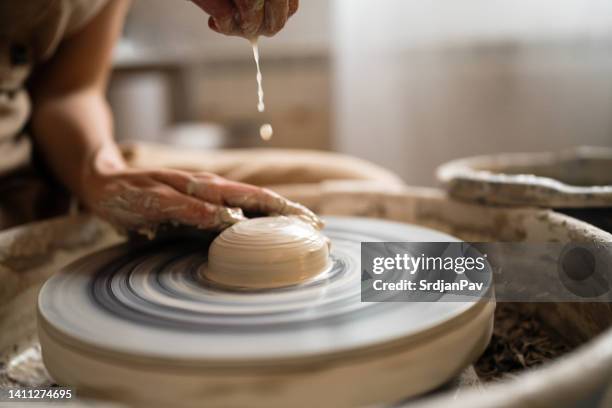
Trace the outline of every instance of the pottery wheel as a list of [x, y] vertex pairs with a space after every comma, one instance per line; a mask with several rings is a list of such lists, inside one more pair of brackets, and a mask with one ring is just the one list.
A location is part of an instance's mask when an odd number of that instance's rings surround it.
[[[429, 389], [448, 380], [482, 352], [490, 335], [494, 305], [490, 302], [447, 302], [444, 296], [434, 303], [361, 303], [360, 298], [360, 243], [376, 241], [457, 241], [452, 236], [424, 228], [374, 219], [328, 217], [324, 234], [331, 239], [331, 264], [326, 272], [302, 284], [282, 288], [242, 291], [219, 287], [203, 278], [208, 253], [201, 243], [192, 241], [149, 245], [137, 249], [122, 245], [83, 258], [50, 279], [42, 288], [39, 298], [39, 331], [45, 364], [56, 381], [107, 395], [128, 395], [133, 402], [162, 401], [180, 392], [182, 402], [207, 400], [212, 405], [244, 404], [264, 406], [294, 404], [304, 392], [310, 404], [331, 402], [334, 406], [391, 401]], [[263, 393], [257, 388], [280, 378], [286, 379], [276, 393]], [[356, 389], [353, 375], [370, 375], [374, 376]], [[324, 396], [307, 391], [318, 386]], [[227, 393], [212, 392], [220, 387], [227, 387]], [[385, 364], [399, 364], [405, 364], [386, 370]]]

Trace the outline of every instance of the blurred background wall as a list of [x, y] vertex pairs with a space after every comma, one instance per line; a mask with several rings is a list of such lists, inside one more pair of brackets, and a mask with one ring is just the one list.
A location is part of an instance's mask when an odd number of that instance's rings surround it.
[[110, 91], [110, 98], [117, 120], [117, 132], [120, 139], [152, 140], [195, 145], [202, 147], [245, 147], [263, 145], [259, 140], [258, 131], [263, 122], [273, 122], [276, 137], [268, 145], [275, 147], [295, 147], [326, 149], [330, 146], [331, 87], [329, 62], [330, 18], [328, 0], [304, 0], [299, 15], [274, 39], [260, 38], [267, 110], [263, 115], [257, 112], [256, 75], [251, 46], [247, 40], [222, 36], [208, 29], [207, 16], [189, 1], [135, 0], [125, 28], [124, 37], [116, 51], [115, 72]]
[[[203, 148], [263, 146], [330, 149], [366, 158], [397, 171], [410, 184], [432, 185], [435, 166], [452, 158], [503, 151], [555, 150], [579, 144], [612, 146], [612, 2], [607, 1], [447, 0], [302, 0], [300, 11], [277, 37], [260, 40], [267, 110], [263, 116], [256, 111], [255, 71], [250, 46], [246, 40], [222, 37], [208, 30], [205, 15], [187, 1], [136, 0], [116, 56], [116, 68], [109, 94], [116, 116], [118, 136], [124, 140], [147, 140]], [[258, 140], [258, 126], [267, 120], [275, 126], [275, 138], [267, 145]]]

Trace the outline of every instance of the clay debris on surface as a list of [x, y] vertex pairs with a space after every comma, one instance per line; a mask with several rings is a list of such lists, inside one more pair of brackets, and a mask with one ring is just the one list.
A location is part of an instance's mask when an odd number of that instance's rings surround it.
[[487, 348], [481, 357], [475, 364], [475, 368], [478, 375], [483, 381], [496, 381], [517, 375], [523, 370], [541, 365], [557, 358], [571, 351], [571, 347], [559, 336], [546, 327], [540, 319], [522, 309], [520, 304], [514, 303], [498, 303], [495, 315], [495, 323], [492, 338]]

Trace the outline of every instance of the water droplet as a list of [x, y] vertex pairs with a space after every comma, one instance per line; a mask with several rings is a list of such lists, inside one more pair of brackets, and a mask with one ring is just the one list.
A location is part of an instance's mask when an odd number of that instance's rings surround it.
[[272, 138], [273, 134], [273, 129], [271, 125], [269, 124], [265, 124], [261, 126], [260, 131], [260, 135], [263, 141], [268, 141]]

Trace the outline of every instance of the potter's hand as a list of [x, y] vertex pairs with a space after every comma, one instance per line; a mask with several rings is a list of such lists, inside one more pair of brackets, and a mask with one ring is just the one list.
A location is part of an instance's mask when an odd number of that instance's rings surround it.
[[268, 190], [254, 186], [230, 181], [210, 173], [193, 173], [175, 170], [123, 170], [88, 177], [81, 193], [84, 203], [94, 212], [120, 229], [135, 230], [151, 237], [159, 225], [165, 223], [184, 224], [203, 229], [222, 229], [244, 219], [243, 211], [260, 214], [298, 215], [319, 226], [321, 222], [317, 216], [305, 207], [290, 201]]
[[299, 0], [191, 0], [211, 16], [209, 20], [209, 27], [215, 31], [223, 34], [241, 36], [249, 39], [253, 39], [260, 35], [271, 36], [280, 31], [284, 26], [289, 17], [293, 15], [298, 9]]

